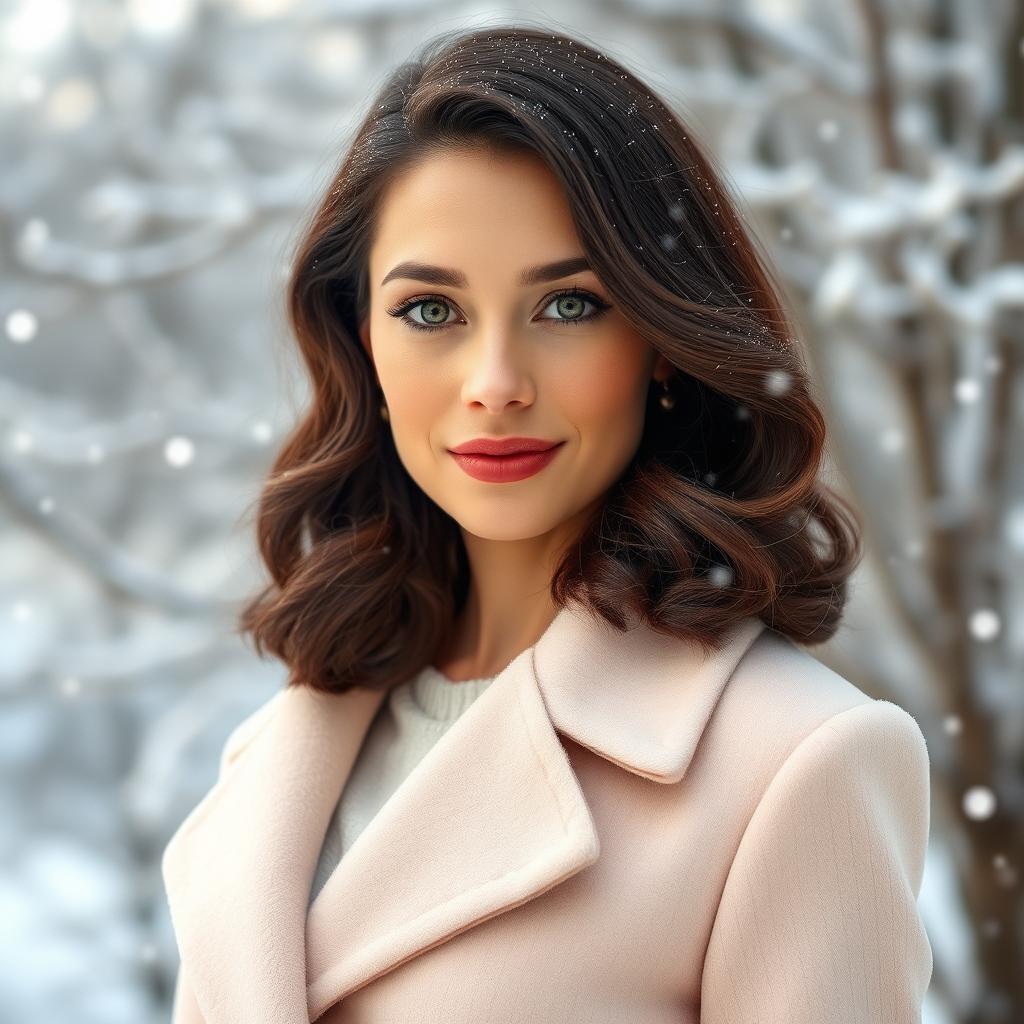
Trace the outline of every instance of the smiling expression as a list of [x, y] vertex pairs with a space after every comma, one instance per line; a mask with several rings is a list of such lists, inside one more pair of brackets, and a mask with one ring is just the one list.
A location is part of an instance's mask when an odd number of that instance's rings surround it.
[[[464, 528], [476, 536], [509, 540], [548, 534], [598, 501], [621, 475], [640, 442], [650, 380], [661, 380], [672, 368], [619, 313], [597, 275], [589, 268], [561, 184], [538, 156], [463, 149], [428, 156], [392, 181], [381, 204], [370, 253], [370, 313], [359, 334], [372, 361], [388, 408], [390, 427], [401, 463], [424, 492]], [[512, 435], [563, 442], [545, 465], [523, 476], [514, 471], [495, 481], [470, 475], [448, 449], [475, 438]]]

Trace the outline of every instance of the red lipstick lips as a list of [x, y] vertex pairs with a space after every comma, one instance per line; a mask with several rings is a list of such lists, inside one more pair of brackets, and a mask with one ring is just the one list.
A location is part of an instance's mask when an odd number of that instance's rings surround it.
[[527, 478], [537, 473], [552, 461], [564, 442], [522, 437], [489, 438], [481, 437], [459, 444], [449, 450], [455, 460], [468, 475], [485, 482], [513, 482]]

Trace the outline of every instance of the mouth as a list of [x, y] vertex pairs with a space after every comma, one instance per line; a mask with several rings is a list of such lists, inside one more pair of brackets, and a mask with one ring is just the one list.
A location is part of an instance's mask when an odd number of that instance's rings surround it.
[[511, 483], [528, 478], [539, 472], [552, 462], [566, 442], [547, 443], [548, 447], [538, 450], [521, 450], [495, 455], [478, 452], [460, 452], [453, 449], [449, 450], [456, 463], [470, 476], [480, 481], [494, 483]]
[[451, 453], [467, 455], [504, 456], [538, 453], [550, 450], [563, 442], [527, 437], [507, 437], [497, 438], [479, 437], [450, 448]]

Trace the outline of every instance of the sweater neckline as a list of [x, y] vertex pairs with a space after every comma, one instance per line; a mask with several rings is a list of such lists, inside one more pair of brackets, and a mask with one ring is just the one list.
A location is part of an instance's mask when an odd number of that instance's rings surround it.
[[411, 696], [418, 707], [429, 717], [439, 720], [452, 720], [458, 717], [479, 695], [493, 680], [496, 676], [480, 677], [475, 679], [460, 681], [451, 680], [433, 665], [427, 665], [414, 677], [410, 689]]

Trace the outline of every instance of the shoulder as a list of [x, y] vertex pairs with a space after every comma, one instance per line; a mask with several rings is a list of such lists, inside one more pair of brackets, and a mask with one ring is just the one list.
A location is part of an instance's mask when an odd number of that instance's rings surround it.
[[909, 768], [916, 779], [927, 779], [929, 767], [926, 740], [915, 718], [901, 706], [885, 699], [876, 699], [796, 643], [767, 628], [755, 639], [729, 679], [713, 716], [711, 741], [717, 752], [715, 761], [733, 764], [753, 789], [748, 795], [754, 799], [764, 792], [789, 759], [791, 767], [806, 758], [809, 766], [819, 762], [826, 771], [840, 761], [861, 762], [868, 750], [884, 755], [905, 769]]
[[901, 721], [905, 730], [921, 733], [914, 718], [899, 705], [884, 699], [876, 699], [800, 645], [770, 629], [765, 629], [754, 641], [736, 668], [723, 695], [723, 700], [746, 708], [763, 723], [763, 728], [782, 733], [791, 742], [799, 741], [815, 728], [843, 712], [859, 707], [868, 712]]
[[224, 774], [248, 745], [270, 722], [286, 697], [288, 689], [283, 687], [259, 705], [232, 728], [223, 746], [220, 758], [220, 776]]

